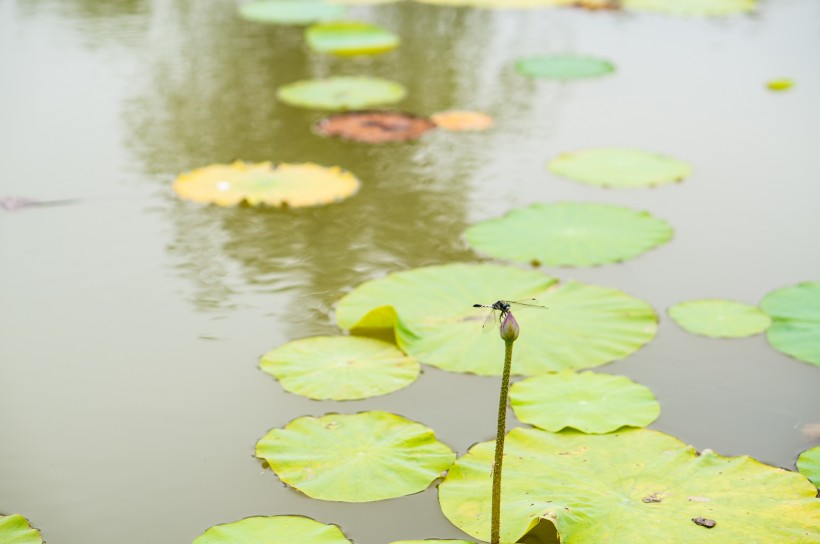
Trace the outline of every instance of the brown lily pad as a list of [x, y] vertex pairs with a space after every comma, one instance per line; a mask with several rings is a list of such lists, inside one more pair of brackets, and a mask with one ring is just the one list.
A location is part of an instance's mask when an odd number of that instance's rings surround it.
[[398, 142], [413, 140], [436, 127], [435, 123], [427, 118], [403, 112], [393, 111], [364, 110], [343, 113], [329, 116], [316, 123], [315, 129], [318, 134], [325, 136], [339, 137], [346, 140], [370, 143]]

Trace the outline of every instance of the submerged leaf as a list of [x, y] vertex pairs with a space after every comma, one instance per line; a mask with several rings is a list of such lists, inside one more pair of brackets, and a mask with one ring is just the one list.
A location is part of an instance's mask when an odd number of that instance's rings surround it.
[[805, 362], [820, 365], [820, 282], [805, 282], [797, 285], [783, 288], [768, 293], [761, 302], [760, 306], [772, 319], [772, 324], [767, 331], [767, 339], [773, 347], [784, 353]]
[[614, 72], [615, 68], [611, 62], [602, 59], [569, 55], [551, 55], [547, 56], [536, 56], [518, 60], [515, 65], [518, 72], [529, 77], [563, 80], [581, 79], [602, 76]]
[[374, 143], [396, 142], [416, 139], [436, 126], [433, 122], [425, 118], [406, 113], [393, 111], [357, 111], [333, 115], [319, 121], [315, 127], [316, 132], [324, 136], [336, 136], [346, 140]]
[[348, 336], [308, 337], [290, 342], [269, 352], [262, 357], [260, 365], [261, 369], [277, 378], [285, 390], [317, 400], [357, 400], [387, 394], [407, 386], [416, 380], [420, 371], [419, 363], [389, 343], [369, 338]]
[[493, 124], [493, 118], [485, 113], [475, 111], [453, 110], [436, 113], [431, 116], [432, 121], [439, 127], [449, 131], [481, 131], [490, 128]]
[[559, 431], [567, 426], [587, 433], [607, 433], [625, 426], [642, 427], [651, 424], [660, 414], [660, 407], [650, 389], [623, 376], [586, 372], [576, 374], [570, 370], [554, 374], [545, 374], [517, 382], [510, 388], [510, 399], [512, 408], [519, 420], [550, 431]]
[[303, 417], [293, 420], [283, 429], [273, 429], [257, 443], [256, 456], [265, 459], [282, 481], [313, 498], [346, 502], [365, 502], [397, 497], [423, 491], [451, 465], [455, 458], [455, 452], [437, 440], [431, 429], [397, 415], [378, 411], [371, 411], [353, 415], [329, 414], [322, 417]]
[[[759, 463], [748, 457], [724, 457], [706, 449], [699, 456], [694, 449], [663, 433], [644, 429], [630, 429], [611, 434], [589, 435], [571, 431], [552, 433], [536, 429], [515, 428], [506, 437], [501, 513], [501, 542], [515, 542], [543, 519], [555, 524], [562, 544], [584, 544], [606, 542], [610, 544], [662, 543], [745, 544], [752, 542], [781, 542], [820, 543], [820, 502], [815, 498], [816, 490], [802, 475]], [[445, 516], [459, 528], [478, 539], [489, 540], [491, 470], [495, 443], [489, 442], [476, 445], [451, 468], [439, 489], [439, 499]], [[709, 530], [695, 519], [712, 520], [716, 525]]]
[[772, 322], [765, 313], [755, 306], [730, 300], [716, 299], [702, 299], [682, 302], [674, 305], [668, 309], [668, 314], [683, 328], [689, 332], [706, 336], [721, 338], [737, 338], [758, 334], [766, 330]]
[[668, 241], [672, 236], [672, 228], [664, 221], [649, 214], [614, 205], [582, 203], [558, 203], [554, 204], [536, 204], [529, 207], [511, 211], [503, 217], [476, 224], [465, 231], [465, 238], [472, 247], [493, 257], [527, 263], [540, 263], [552, 266], [590, 266], [623, 261], [637, 256]]
[[323, 79], [298, 81], [281, 87], [276, 94], [278, 98], [289, 105], [313, 109], [336, 110], [340, 111], [362, 109], [401, 101], [406, 95], [406, 89], [399, 83], [377, 78], [367, 77], [340, 76]]
[[303, 207], [320, 205], [344, 199], [358, 191], [359, 182], [352, 174], [337, 167], [324, 167], [310, 163], [273, 165], [269, 162], [257, 163], [237, 162], [230, 165], [215, 164], [179, 175], [172, 186], [180, 197], [198, 202], [216, 204], [220, 206], [233, 206], [244, 203], [254, 206], [260, 204], [284, 207]]
[[660, 12], [674, 15], [695, 16], [719, 16], [754, 11], [758, 0], [622, 0], [622, 6], [626, 9]]
[[291, 25], [305, 25], [321, 20], [335, 19], [343, 16], [346, 10], [343, 6], [319, 0], [300, 1], [296, 0], [261, 0], [240, 4], [238, 10], [241, 17], [246, 20], [263, 23]]
[[481, 334], [486, 311], [472, 307], [476, 303], [491, 303], [497, 299], [516, 300], [537, 297], [539, 303], [548, 308], [523, 308], [515, 313], [521, 329], [511, 372], [520, 375], [531, 375], [570, 368], [588, 368], [626, 357], [653, 338], [657, 327], [657, 317], [649, 305], [618, 290], [570, 281], [558, 287], [556, 279], [534, 271], [488, 264], [458, 264], [420, 268], [391, 274], [384, 278], [366, 282], [341, 299], [337, 308], [337, 319], [341, 328], [349, 329], [393, 328], [400, 348], [420, 361], [446, 370], [496, 376], [501, 373], [505, 347], [495, 334]]
[[588, 184], [607, 187], [639, 187], [652, 186], [674, 182], [679, 182], [691, 174], [690, 166], [679, 160], [661, 155], [630, 149], [602, 148], [562, 154], [549, 163], [549, 169], [558, 175]]
[[338, 526], [321, 523], [313, 519], [301, 516], [255, 516], [243, 519], [239, 521], [217, 525], [210, 528], [194, 540], [192, 544], [351, 544]]
[[349, 21], [317, 23], [306, 30], [306, 41], [311, 48], [319, 52], [350, 56], [379, 54], [395, 49], [399, 44], [398, 36], [376, 25], [367, 22]]
[[22, 515], [16, 514], [10, 515], [0, 515], [0, 544], [42, 544], [43, 542], [39, 532], [30, 526], [28, 521]]
[[817, 446], [802, 452], [798, 457], [796, 464], [798, 471], [809, 479], [816, 487], [820, 488], [820, 446]]

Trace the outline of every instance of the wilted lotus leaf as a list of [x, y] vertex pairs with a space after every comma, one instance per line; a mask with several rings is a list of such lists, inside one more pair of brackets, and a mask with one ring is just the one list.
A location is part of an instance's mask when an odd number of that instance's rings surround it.
[[820, 488], [820, 446], [816, 446], [801, 453], [798, 458], [796, 464], [798, 471], [809, 479], [816, 487]]
[[431, 429], [397, 415], [378, 411], [372, 411], [352, 415], [330, 414], [320, 417], [303, 417], [293, 420], [283, 429], [273, 429], [257, 443], [256, 456], [265, 459], [282, 481], [312, 498], [346, 502], [367, 502], [413, 494], [424, 490], [452, 464], [456, 455], [451, 449], [437, 440]]
[[660, 12], [674, 15], [695, 16], [721, 16], [738, 13], [755, 11], [757, 0], [622, 0], [622, 7], [626, 9]]
[[395, 49], [399, 44], [398, 36], [376, 25], [367, 22], [347, 21], [333, 22], [319, 23], [312, 26], [306, 31], [306, 39], [309, 46], [319, 52], [340, 55], [369, 55], [383, 53]]
[[632, 258], [668, 241], [672, 237], [673, 229], [664, 221], [647, 213], [607, 204], [573, 203], [552, 204], [537, 204], [510, 212], [503, 217], [482, 222], [468, 228], [465, 232], [465, 238], [472, 247], [479, 251], [496, 258], [554, 266], [590, 266], [621, 261]]
[[260, 365], [262, 370], [276, 377], [287, 391], [318, 400], [356, 400], [387, 394], [407, 386], [417, 379], [420, 371], [419, 363], [399, 350], [393, 344], [370, 338], [345, 336], [303, 338], [290, 342], [269, 352], [262, 357]]
[[771, 323], [771, 319], [762, 311], [755, 306], [730, 300], [714, 299], [704, 299], [682, 302], [674, 305], [668, 309], [668, 313], [682, 328], [694, 334], [722, 338], [736, 338], [754, 335], [765, 331]]
[[310, 163], [273, 165], [269, 162], [257, 163], [246, 163], [238, 161], [230, 165], [216, 164], [194, 170], [178, 176], [173, 185], [175, 192], [183, 198], [204, 203], [212, 203], [222, 206], [233, 206], [244, 203], [254, 206], [263, 204], [272, 206], [303, 207], [320, 205], [344, 199], [357, 191], [360, 182], [351, 174], [338, 167], [324, 167]]
[[761, 302], [760, 306], [772, 319], [772, 324], [767, 331], [767, 338], [771, 345], [782, 352], [805, 362], [820, 365], [820, 282], [805, 282], [797, 285], [779, 289], [768, 293]]
[[235, 522], [217, 525], [210, 528], [194, 540], [192, 544], [330, 544], [351, 544], [338, 526], [322, 523], [307, 517], [290, 515], [265, 517], [260, 516], [250, 517]]
[[559, 431], [567, 426], [588, 433], [608, 433], [624, 426], [641, 427], [651, 424], [660, 414], [660, 406], [651, 391], [645, 386], [638, 384], [623, 376], [586, 372], [576, 374], [570, 370], [557, 373], [537, 376], [514, 383], [510, 390], [510, 399], [512, 407], [519, 420], [549, 431]]
[[535, 271], [488, 264], [447, 264], [394, 273], [384, 278], [365, 282], [340, 300], [337, 309], [337, 321], [342, 328], [364, 332], [393, 329], [400, 348], [420, 361], [450, 371], [494, 375], [501, 374], [505, 343], [499, 338], [496, 323], [493, 334], [482, 334], [482, 326], [488, 310], [472, 307], [474, 303], [490, 304], [498, 299], [517, 300], [534, 297], [547, 308], [517, 307], [514, 312], [521, 331], [512, 368], [514, 374], [531, 375], [571, 368], [592, 367], [626, 357], [653, 338], [657, 327], [657, 317], [649, 305], [618, 290], [570, 281], [558, 287], [556, 279]]
[[[671, 436], [645, 429], [628, 429], [613, 434], [591, 435], [570, 431], [551, 433], [536, 429], [515, 428], [507, 435], [504, 455], [501, 515], [501, 542], [515, 542], [543, 519], [555, 524], [562, 544], [623, 544], [650, 543], [747, 544], [757, 542], [820, 544], [820, 502], [815, 497], [817, 490], [802, 475], [759, 463], [748, 457], [724, 457], [706, 449], [701, 454]], [[489, 540], [491, 472], [495, 443], [489, 442], [476, 445], [451, 468], [439, 489], [439, 500], [445, 516], [462, 530], [479, 539]]]
[[643, 187], [681, 181], [691, 173], [691, 167], [684, 162], [665, 156], [632, 149], [616, 149], [602, 148], [562, 154], [549, 163], [549, 169], [555, 173], [573, 180], [597, 186], [612, 187]]
[[497, 9], [543, 8], [543, 7], [567, 5], [572, 4], [574, 0], [416, 0], [419, 2], [427, 4], [453, 6], [467, 6], [476, 8]]
[[297, 0], [260, 0], [239, 5], [239, 15], [244, 19], [256, 22], [278, 24], [305, 25], [321, 20], [335, 19], [343, 16], [346, 10], [343, 6], [333, 4], [320, 0], [301, 1]]
[[551, 55], [547, 56], [538, 56], [517, 60], [515, 67], [522, 74], [530, 77], [563, 80], [581, 79], [601, 76], [614, 72], [614, 65], [610, 62], [602, 59], [568, 55]]
[[277, 93], [278, 98], [289, 105], [313, 109], [338, 110], [354, 110], [398, 102], [406, 96], [406, 89], [398, 83], [382, 79], [369, 77], [359, 77], [342, 76], [323, 79], [298, 81], [281, 87]]
[[18, 514], [0, 515], [0, 544], [42, 544], [43, 542], [39, 532], [31, 527], [26, 519], [22, 516]]
[[490, 128], [493, 124], [493, 118], [485, 113], [474, 111], [466, 111], [455, 110], [436, 113], [431, 116], [432, 121], [439, 127], [451, 131], [481, 131]]
[[316, 132], [324, 136], [335, 136], [347, 140], [369, 143], [381, 143], [407, 141], [419, 138], [422, 134], [436, 127], [433, 122], [425, 118], [406, 113], [394, 111], [356, 111], [332, 115], [319, 121], [315, 127]]

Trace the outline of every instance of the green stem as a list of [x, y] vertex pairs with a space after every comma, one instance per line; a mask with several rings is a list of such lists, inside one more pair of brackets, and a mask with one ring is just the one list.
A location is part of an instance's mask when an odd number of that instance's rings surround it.
[[500, 544], [500, 516], [501, 494], [501, 483], [504, 443], [506, 431], [506, 417], [513, 344], [514, 340], [505, 341], [505, 359], [502, 378], [498, 415], [498, 423], [496, 441], [495, 454], [492, 472], [492, 496], [491, 519], [491, 544]]

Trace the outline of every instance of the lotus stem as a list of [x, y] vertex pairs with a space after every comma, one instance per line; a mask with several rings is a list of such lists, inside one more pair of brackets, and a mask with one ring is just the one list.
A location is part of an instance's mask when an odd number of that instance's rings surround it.
[[515, 338], [509, 339], [504, 337], [502, 324], [502, 336], [505, 342], [505, 358], [503, 370], [499, 403], [497, 432], [494, 459], [492, 470], [492, 494], [491, 517], [491, 544], [500, 544], [500, 524], [501, 490], [503, 454], [506, 430], [506, 418], [513, 345]]

